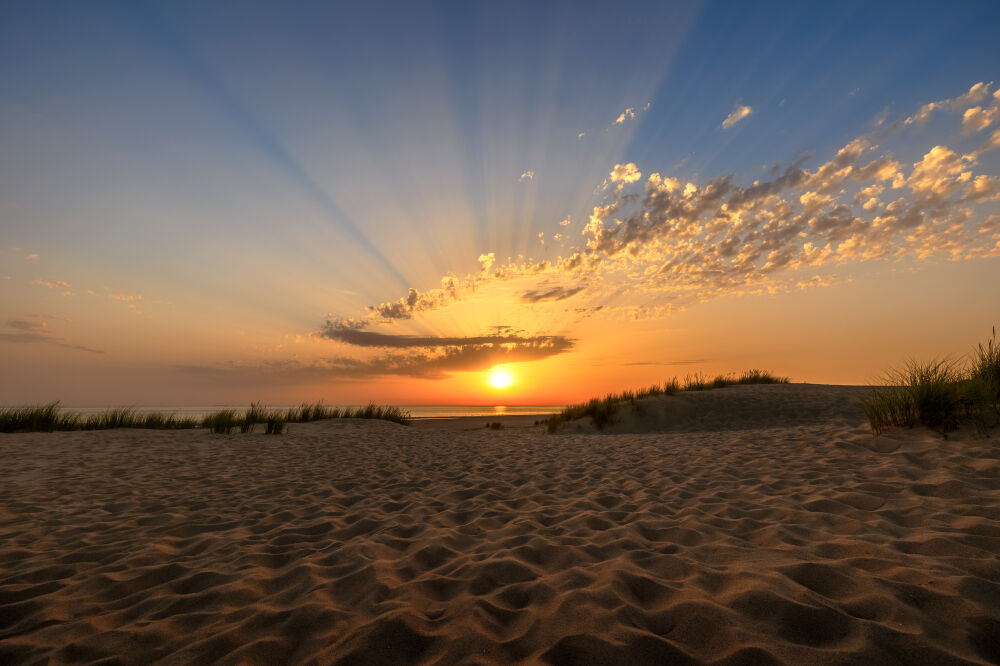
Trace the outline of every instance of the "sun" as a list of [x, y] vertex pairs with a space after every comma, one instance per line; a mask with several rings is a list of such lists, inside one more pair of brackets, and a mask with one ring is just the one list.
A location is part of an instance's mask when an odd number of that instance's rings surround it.
[[498, 389], [502, 389], [511, 385], [514, 380], [513, 376], [509, 370], [501, 366], [496, 366], [489, 371], [488, 381], [491, 386]]

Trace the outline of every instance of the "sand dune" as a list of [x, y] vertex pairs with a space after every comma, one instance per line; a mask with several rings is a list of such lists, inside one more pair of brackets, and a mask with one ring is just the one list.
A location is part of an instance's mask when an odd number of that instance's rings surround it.
[[[871, 394], [871, 389], [864, 387], [797, 384], [782, 385], [742, 385], [699, 391], [684, 391], [672, 396], [663, 395], [620, 405], [613, 422], [601, 430], [608, 433], [693, 432], [825, 424], [840, 422], [854, 425], [865, 419], [859, 398]], [[597, 432], [589, 419], [581, 419], [574, 422], [560, 425], [560, 432]]]
[[[780, 424], [737, 405], [780, 398], [741, 387], [703, 394], [729, 411], [716, 430], [705, 426], [642, 434], [545, 433], [543, 428], [511, 427], [500, 431], [350, 420], [297, 424], [283, 437], [133, 430], [0, 436], [0, 663], [205, 663], [453, 663], [654, 664], [997, 663], [1000, 649], [1000, 439], [960, 432], [946, 440], [926, 431], [891, 431], [874, 441], [849, 401], [828, 414]], [[786, 399], [829, 404], [826, 388], [787, 386]]]

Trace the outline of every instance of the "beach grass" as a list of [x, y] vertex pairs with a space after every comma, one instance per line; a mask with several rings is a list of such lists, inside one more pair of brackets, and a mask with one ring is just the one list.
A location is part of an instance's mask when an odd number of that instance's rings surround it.
[[983, 431], [1000, 423], [1000, 347], [995, 327], [990, 338], [985, 344], [979, 344], [972, 354], [971, 360], [963, 364], [952, 360], [908, 361], [903, 368], [886, 372], [880, 383], [862, 403], [873, 433], [875, 437], [890, 427], [911, 427], [923, 425], [944, 435], [966, 422]]
[[594, 398], [586, 402], [568, 406], [558, 413], [543, 420], [550, 433], [556, 431], [560, 423], [571, 421], [589, 416], [594, 426], [601, 429], [613, 422], [621, 404], [628, 404], [638, 411], [642, 410], [641, 400], [662, 395], [672, 396], [684, 391], [697, 391], [714, 389], [737, 385], [758, 384], [783, 384], [789, 382], [789, 378], [774, 375], [769, 372], [757, 369], [752, 369], [739, 374], [718, 375], [711, 379], [700, 374], [686, 377], [683, 384], [675, 377], [661, 384], [657, 384], [641, 389], [609, 394], [602, 398]]
[[257, 424], [262, 424], [266, 434], [280, 434], [286, 431], [287, 424], [339, 418], [379, 419], [409, 425], [412, 420], [409, 412], [398, 407], [378, 405], [374, 403], [354, 408], [325, 407], [321, 402], [309, 403], [286, 409], [269, 409], [256, 402], [243, 412], [231, 409], [220, 410], [199, 419], [177, 417], [173, 414], [141, 413], [134, 407], [111, 408], [101, 413], [84, 416], [75, 412], [63, 410], [57, 401], [43, 405], [0, 408], [0, 433], [117, 429], [122, 428], [169, 429], [186, 429], [203, 428], [218, 434], [231, 434], [237, 429], [242, 433], [253, 433]]

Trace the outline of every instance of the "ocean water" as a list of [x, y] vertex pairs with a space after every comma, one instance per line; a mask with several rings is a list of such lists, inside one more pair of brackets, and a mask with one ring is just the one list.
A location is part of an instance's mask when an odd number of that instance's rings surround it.
[[[448, 418], [468, 416], [537, 415], [544, 415], [557, 413], [564, 407], [560, 405], [518, 405], [514, 406], [496, 405], [397, 405], [403, 409], [409, 411], [412, 417], [419, 419], [432, 418]], [[220, 405], [184, 406], [169, 405], [135, 406], [136, 411], [140, 413], [153, 413], [172, 414], [179, 418], [201, 418], [211, 413], [226, 409], [233, 409], [241, 412], [247, 410], [248, 404], [231, 405], [221, 404]], [[69, 405], [59, 405], [63, 410], [79, 413], [85, 416], [102, 413], [111, 407], [107, 406], [93, 407], [80, 407]], [[295, 405], [266, 405], [270, 409], [285, 409], [299, 406]], [[343, 408], [347, 405], [325, 405], [329, 407]]]

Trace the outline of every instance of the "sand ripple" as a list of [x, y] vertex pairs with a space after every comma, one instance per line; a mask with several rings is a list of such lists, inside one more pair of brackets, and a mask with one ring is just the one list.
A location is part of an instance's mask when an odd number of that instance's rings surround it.
[[130, 431], [2, 436], [0, 480], [0, 662], [257, 663], [507, 663], [520, 660], [557, 664], [997, 663], [1000, 659], [1000, 447], [999, 439], [963, 435], [944, 441], [926, 432], [889, 432], [875, 445], [861, 424], [842, 421], [777, 428], [619, 435], [548, 435], [534, 428], [466, 432], [368, 422], [345, 421], [297, 425], [284, 437]]

